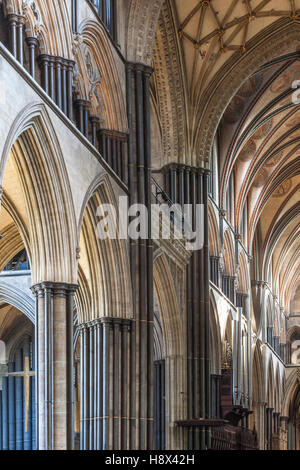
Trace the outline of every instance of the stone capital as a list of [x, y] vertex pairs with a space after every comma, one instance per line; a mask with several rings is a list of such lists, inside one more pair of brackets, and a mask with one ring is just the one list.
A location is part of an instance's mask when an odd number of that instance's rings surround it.
[[47, 292], [54, 296], [59, 296], [66, 297], [75, 293], [79, 285], [57, 282], [42, 282], [31, 287], [31, 290], [36, 297], [43, 298]]

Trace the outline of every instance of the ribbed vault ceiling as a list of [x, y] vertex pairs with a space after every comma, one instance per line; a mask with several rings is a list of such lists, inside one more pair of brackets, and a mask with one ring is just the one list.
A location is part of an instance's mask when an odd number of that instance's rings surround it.
[[235, 198], [236, 208], [235, 227], [238, 232], [245, 203], [248, 202], [249, 240], [259, 242], [253, 252], [258, 261], [254, 278], [268, 281], [280, 299], [280, 303], [288, 310], [299, 283], [300, 265], [300, 245], [299, 241], [300, 223], [300, 156], [300, 106], [293, 103], [292, 96], [293, 92], [292, 85], [294, 81], [300, 78], [300, 64], [298, 52], [290, 56], [277, 59], [263, 67], [244, 84], [229, 105], [223, 117], [220, 127], [220, 141], [221, 187], [220, 204], [224, 207], [226, 190], [230, 176], [234, 171], [235, 179]]
[[284, 20], [292, 23], [298, 20], [300, 13], [300, 0], [165, 0], [162, 7], [157, 29], [153, 59], [154, 74], [152, 96], [161, 129], [163, 145], [163, 159], [166, 164], [175, 161], [190, 164], [196, 163], [199, 150], [197, 146], [197, 133], [203, 100], [206, 91], [220, 69], [234, 54], [237, 60], [248, 51], [251, 40], [274, 23]]

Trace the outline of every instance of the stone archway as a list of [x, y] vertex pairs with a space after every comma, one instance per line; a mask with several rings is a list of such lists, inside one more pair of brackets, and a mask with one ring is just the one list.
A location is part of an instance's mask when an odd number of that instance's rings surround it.
[[186, 381], [184, 343], [184, 336], [183, 332], [185, 327], [183, 319], [180, 314], [180, 307], [177, 299], [176, 289], [172, 275], [165, 255], [161, 253], [155, 258], [154, 265], [154, 285], [160, 310], [162, 331], [165, 347], [166, 387], [166, 449], [182, 449], [184, 444], [184, 434], [182, 429], [175, 427], [175, 422], [184, 419], [186, 410]]

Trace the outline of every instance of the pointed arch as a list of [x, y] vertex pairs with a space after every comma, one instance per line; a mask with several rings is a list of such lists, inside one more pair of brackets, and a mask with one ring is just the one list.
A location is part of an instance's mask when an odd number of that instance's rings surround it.
[[17, 117], [10, 129], [4, 148], [0, 164], [0, 182], [5, 194], [10, 175], [6, 178], [6, 170], [9, 159], [13, 164], [14, 172], [19, 182], [17, 197], [22, 199], [26, 213], [30, 248], [33, 283], [37, 283], [46, 281], [76, 283], [76, 228], [74, 208], [70, 185], [60, 146], [49, 115], [45, 106], [38, 101], [25, 107]]
[[[100, 174], [95, 179], [90, 186], [85, 196], [77, 231], [78, 241], [80, 248], [78, 253], [80, 282], [77, 299], [83, 301], [78, 311], [78, 317], [79, 323], [87, 322], [104, 317], [129, 318], [133, 317], [132, 292], [128, 241], [117, 238], [113, 239], [100, 240], [97, 231], [97, 225], [100, 219], [97, 210], [104, 204], [110, 204], [116, 212], [115, 228], [117, 234], [118, 220], [118, 209], [117, 198], [108, 175]], [[84, 310], [87, 306], [91, 306], [88, 310]]]

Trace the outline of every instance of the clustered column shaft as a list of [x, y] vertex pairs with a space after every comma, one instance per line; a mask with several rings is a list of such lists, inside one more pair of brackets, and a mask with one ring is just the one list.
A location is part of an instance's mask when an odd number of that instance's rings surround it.
[[81, 400], [81, 428], [80, 437], [82, 450], [110, 450], [129, 449], [130, 408], [129, 395], [129, 380], [130, 342], [131, 320], [116, 318], [103, 318], [96, 321], [80, 326], [81, 367], [80, 378]]
[[[36, 446], [35, 439], [36, 434], [35, 407], [35, 376], [29, 377], [30, 383], [29, 390], [30, 394], [29, 401], [28, 414], [26, 413], [25, 398], [24, 380], [22, 376], [4, 376], [2, 379], [2, 389], [0, 392], [0, 450], [35, 450]], [[22, 343], [16, 351], [13, 359], [11, 358], [8, 364], [8, 373], [14, 373], [23, 372], [25, 360], [27, 358], [31, 369], [34, 369], [34, 354], [30, 362], [31, 355], [30, 351], [32, 343], [31, 337], [26, 335]], [[27, 419], [27, 427], [24, 425]]]
[[154, 441], [154, 394], [153, 385], [154, 371], [153, 348], [153, 327], [154, 323], [153, 312], [153, 245], [151, 237], [151, 156], [150, 143], [151, 139], [150, 130], [150, 80], [152, 69], [144, 65], [127, 63], [127, 104], [129, 128], [129, 179], [128, 183], [130, 197], [129, 204], [139, 203], [145, 204], [148, 210], [148, 239], [141, 239], [137, 241], [131, 240], [130, 250], [131, 272], [133, 287], [133, 302], [135, 306], [134, 320], [132, 328], [131, 365], [132, 374], [130, 383], [131, 393], [131, 415], [133, 419], [131, 427], [131, 449], [153, 449]]
[[69, 119], [73, 120], [73, 94], [72, 89], [74, 61], [60, 57], [52, 56], [45, 54], [41, 54], [39, 57], [40, 65], [42, 73], [42, 85], [45, 91], [56, 103], [59, 108], [67, 115]]
[[36, 297], [36, 356], [37, 360], [36, 381], [37, 385], [38, 449], [48, 450], [73, 449], [74, 421], [74, 398], [73, 375], [74, 371], [73, 330], [74, 296], [77, 286], [69, 284], [46, 282], [33, 287], [32, 290]]
[[122, 181], [126, 184], [128, 184], [128, 138], [127, 134], [111, 130], [101, 129], [99, 132], [100, 152], [105, 161], [109, 164]]
[[[209, 170], [191, 167], [184, 165], [176, 165], [172, 164], [165, 168], [165, 188], [172, 201], [179, 204], [183, 207], [187, 204], [192, 205], [193, 221], [193, 231], [195, 228], [196, 204], [202, 204], [204, 208], [204, 218], [203, 222], [204, 234], [204, 245], [202, 249], [193, 253], [187, 268], [187, 332], [188, 362], [187, 366], [188, 384], [188, 419], [211, 418], [210, 394], [209, 333], [209, 274], [210, 264], [208, 244], [208, 186]], [[189, 449], [204, 449], [210, 447], [210, 429], [200, 429], [191, 428], [189, 432]]]

